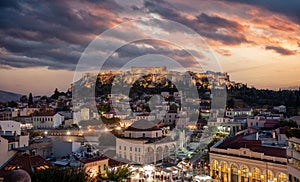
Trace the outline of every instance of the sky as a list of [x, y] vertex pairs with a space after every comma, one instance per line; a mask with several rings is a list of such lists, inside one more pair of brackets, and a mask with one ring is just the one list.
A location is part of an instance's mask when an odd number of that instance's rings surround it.
[[[294, 0], [285, 1], [279, 0], [253, 0], [249, 1], [235, 0], [211, 0], [207, 1], [189, 0], [90, 0], [82, 1], [56, 0], [52, 1], [40, 0], [1, 0], [0, 8], [0, 90], [4, 90], [24, 94], [31, 92], [35, 95], [50, 95], [56, 88], [65, 92], [72, 82], [75, 74], [78, 70], [84, 72], [90, 65], [84, 63], [83, 54], [88, 53], [88, 59], [99, 60], [106, 60], [104, 67], [109, 68], [120, 68], [131, 60], [147, 54], [156, 54], [171, 58], [177, 61], [186, 68], [195, 68], [195, 57], [201, 59], [199, 63], [205, 68], [210, 60], [220, 66], [215, 70], [229, 73], [231, 80], [244, 83], [257, 88], [275, 89], [292, 86], [300, 86], [300, 0]], [[99, 50], [88, 51], [91, 45]], [[106, 58], [113, 49], [113, 54]], [[151, 61], [148, 56], [144, 61]], [[96, 43], [103, 43], [100, 47]], [[209, 47], [210, 53], [206, 54]], [[190, 28], [189, 32], [185, 27]], [[196, 38], [193, 32], [197, 33]], [[198, 37], [202, 38], [199, 42]]]

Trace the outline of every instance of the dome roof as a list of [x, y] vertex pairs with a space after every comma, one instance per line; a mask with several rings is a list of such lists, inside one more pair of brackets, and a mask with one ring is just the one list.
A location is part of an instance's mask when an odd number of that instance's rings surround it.
[[142, 119], [140, 120], [139, 120], [135, 122], [130, 126], [129, 126], [127, 130], [128, 130], [140, 131], [138, 130], [143, 131], [159, 130], [159, 128], [151, 121], [146, 120]]

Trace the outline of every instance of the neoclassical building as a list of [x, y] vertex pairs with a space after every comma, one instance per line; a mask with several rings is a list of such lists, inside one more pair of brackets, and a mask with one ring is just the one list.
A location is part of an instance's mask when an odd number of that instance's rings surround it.
[[141, 164], [155, 164], [159, 162], [166, 162], [174, 158], [175, 154], [176, 146], [176, 142], [170, 137], [164, 137], [161, 129], [149, 121], [143, 120], [139, 120], [134, 123], [130, 126], [124, 131], [124, 136], [116, 139], [116, 153], [118, 157], [124, 159], [128, 160], [132, 163]]
[[[288, 147], [287, 151], [288, 163], [288, 168], [287, 166], [289, 177], [289, 181], [294, 182], [300, 182], [300, 138], [293, 137], [288, 139]], [[299, 131], [300, 133], [300, 130]]]
[[225, 182], [266, 182], [270, 181], [277, 182], [288, 182], [287, 169], [286, 148], [281, 148], [266, 146], [262, 145], [261, 141], [255, 139], [255, 134], [251, 134], [249, 135], [242, 135], [224, 139], [216, 144], [210, 148], [209, 158], [210, 156], [210, 172], [212, 177], [217, 180]]

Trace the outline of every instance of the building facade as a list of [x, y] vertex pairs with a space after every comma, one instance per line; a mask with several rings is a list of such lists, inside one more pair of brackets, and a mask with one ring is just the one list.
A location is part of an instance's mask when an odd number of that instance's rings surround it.
[[300, 139], [295, 137], [291, 137], [293, 138], [288, 139], [288, 145], [287, 152], [288, 164], [287, 168], [290, 182], [300, 182]]
[[105, 174], [106, 170], [107, 166], [108, 168], [108, 163], [109, 159], [105, 157], [97, 157], [93, 158], [90, 158], [84, 159], [80, 161], [82, 165], [82, 167], [84, 167], [87, 173], [88, 174], [92, 177], [94, 177], [98, 175], [99, 174]]
[[210, 160], [210, 174], [214, 179], [218, 181], [229, 182], [267, 182], [271, 181], [276, 182], [288, 182], [287, 167], [287, 162], [285, 152], [286, 150], [282, 148], [270, 147], [262, 146], [260, 141], [254, 140], [245, 140], [242, 135], [237, 137], [233, 137], [219, 142], [212, 147], [209, 154]]
[[54, 114], [54, 113], [52, 114], [41, 114], [33, 116], [32, 115], [33, 126], [35, 129], [48, 128], [57, 128], [62, 124], [64, 120], [64, 116], [58, 113]]
[[175, 154], [176, 142], [169, 137], [163, 137], [163, 130], [145, 120], [139, 120], [125, 130], [124, 137], [120, 137], [116, 139], [116, 153], [119, 158], [128, 160], [134, 163], [139, 164], [154, 164], [171, 160]]

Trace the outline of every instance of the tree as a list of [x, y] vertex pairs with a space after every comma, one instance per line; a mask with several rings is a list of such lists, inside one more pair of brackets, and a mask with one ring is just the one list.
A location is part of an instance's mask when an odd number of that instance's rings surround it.
[[34, 138], [38, 136], [41, 136], [41, 133], [36, 131], [32, 132], [30, 134], [30, 139]]
[[11, 101], [7, 103], [7, 106], [10, 107], [17, 107], [18, 105], [18, 103], [14, 101]]
[[274, 126], [274, 129], [281, 127], [287, 126], [292, 128], [296, 128], [297, 127], [297, 123], [294, 121], [290, 120], [288, 121], [281, 121]]
[[113, 181], [118, 182], [120, 182], [128, 178], [132, 175], [132, 173], [129, 169], [128, 166], [119, 166], [121, 167], [110, 169], [106, 168], [106, 174], [104, 175], [99, 174], [98, 180], [99, 182], [105, 180]]
[[299, 138], [300, 138], [300, 129], [290, 129], [292, 130], [287, 130], [285, 133], [288, 138], [294, 137]]
[[177, 111], [178, 107], [175, 103], [174, 103], [170, 105], [170, 110], [175, 111]]
[[230, 108], [234, 108], [235, 103], [234, 102], [233, 98], [232, 98], [228, 100], [227, 103], [227, 107]]
[[52, 167], [54, 168], [49, 168], [45, 170], [35, 170], [31, 175], [32, 181], [35, 182], [54, 182], [58, 181], [71, 182], [90, 182], [95, 181], [94, 179], [90, 177], [88, 173], [87, 174], [83, 168], [70, 168], [72, 167], [66, 168], [60, 168]]
[[28, 104], [29, 105], [33, 105], [33, 98], [32, 93], [29, 93]]
[[24, 95], [20, 97], [20, 102], [25, 103], [29, 102], [28, 101], [27, 97], [28, 96]]

